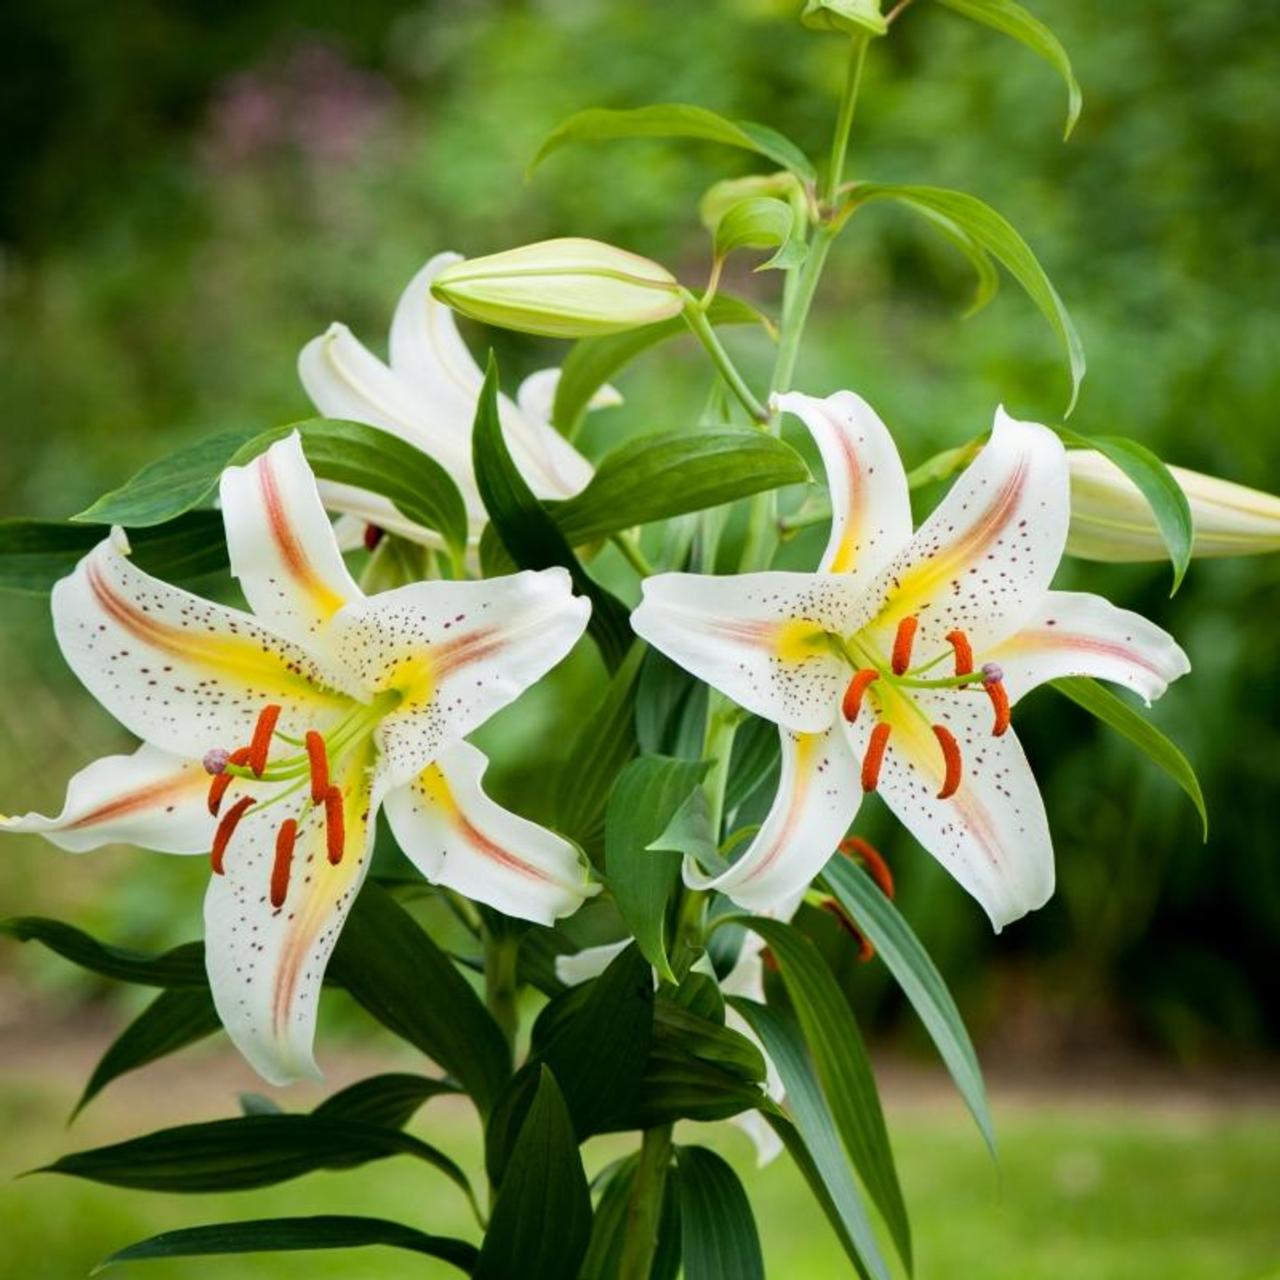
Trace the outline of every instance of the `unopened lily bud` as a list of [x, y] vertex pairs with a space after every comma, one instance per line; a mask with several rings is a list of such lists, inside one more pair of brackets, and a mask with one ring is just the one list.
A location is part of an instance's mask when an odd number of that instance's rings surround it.
[[880, 5], [880, 0], [807, 0], [801, 15], [802, 24], [812, 29], [854, 34], [884, 35], [888, 30]]
[[[1070, 450], [1067, 454], [1071, 477], [1071, 518], [1067, 546], [1068, 553], [1085, 559], [1116, 562], [1163, 560], [1168, 554], [1152, 513], [1140, 491], [1116, 465], [1095, 450]], [[1168, 468], [1188, 498], [1194, 528], [1193, 557], [1218, 557], [1280, 551], [1280, 497], [1179, 467]]]
[[556, 337], [578, 338], [627, 330], [659, 322], [679, 314], [683, 307], [679, 283], [664, 267], [652, 261], [598, 241], [564, 237], [458, 263], [439, 274], [431, 285], [433, 295], [458, 312], [483, 322], [520, 331]]

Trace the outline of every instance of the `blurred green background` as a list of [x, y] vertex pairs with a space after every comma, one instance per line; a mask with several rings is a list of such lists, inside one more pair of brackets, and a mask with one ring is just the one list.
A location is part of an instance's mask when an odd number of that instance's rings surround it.
[[[429, 255], [446, 248], [477, 254], [556, 234], [591, 234], [660, 259], [694, 284], [708, 269], [696, 198], [713, 179], [752, 171], [747, 156], [696, 144], [629, 143], [564, 151], [526, 184], [523, 168], [550, 126], [580, 106], [687, 100], [779, 127], [816, 155], [824, 152], [842, 66], [839, 42], [800, 29], [790, 0], [366, 0], [359, 5], [252, 0], [231, 7], [192, 0], [11, 0], [0, 13], [0, 400], [5, 410], [0, 512], [64, 518], [162, 452], [220, 428], [275, 424], [309, 414], [293, 370], [297, 349], [337, 318], [380, 351], [397, 291]], [[962, 187], [992, 202], [1030, 239], [1073, 312], [1092, 363], [1072, 425], [1137, 437], [1174, 462], [1280, 490], [1276, 292], [1280, 274], [1280, 9], [1251, 1], [1035, 0], [1074, 55], [1086, 111], [1069, 145], [1060, 142], [1066, 95], [1050, 71], [1017, 45], [920, 0], [870, 57], [852, 148], [851, 175]], [[950, 980], [999, 1083], [1070, 1073], [1146, 1093], [1150, 1073], [1230, 1099], [1238, 1081], [1266, 1075], [1280, 1039], [1274, 940], [1280, 930], [1280, 873], [1274, 819], [1280, 776], [1277, 560], [1199, 562], [1172, 601], [1167, 566], [1065, 565], [1059, 584], [1099, 590], [1154, 617], [1180, 637], [1195, 669], [1153, 713], [1195, 762], [1211, 808], [1207, 845], [1185, 800], [1133, 751], [1047, 691], [1027, 703], [1018, 724], [1043, 784], [1057, 845], [1060, 890], [1049, 907], [993, 940], [981, 912], [874, 806], [860, 824], [894, 862], [905, 908]], [[972, 284], [955, 253], [902, 213], [879, 206], [858, 216], [835, 251], [799, 375], [804, 390], [860, 389], [897, 432], [909, 465], [986, 427], [998, 401], [1019, 416], [1057, 420], [1067, 392], [1052, 334], [1011, 282], [985, 313], [961, 320]], [[1047, 1089], [1016, 1119], [1003, 1211], [980, 1231], [953, 1207], [974, 1200], [976, 1140], [955, 1158], [949, 1129], [908, 1112], [903, 1155], [922, 1233], [942, 1233], [926, 1274], [1041, 1275], [982, 1263], [977, 1241], [1046, 1249], [1043, 1274], [1139, 1276], [1138, 1263], [1102, 1255], [1072, 1271], [1033, 1223], [1047, 1216], [1063, 1135], [1083, 1128], [1116, 1155], [1107, 1177], [1142, 1181], [1169, 1212], [1149, 1229], [1208, 1233], [1150, 1274], [1254, 1277], [1280, 1246], [1259, 1205], [1256, 1248], [1229, 1186], [1280, 1177], [1276, 1110], [1182, 1132], [1120, 1106], [1101, 1118]], [[42, 602], [8, 597], [0, 630], [0, 807], [57, 806], [66, 774], [123, 739], [61, 667]], [[33, 841], [9, 840], [0, 863], [4, 914], [47, 912], [139, 946], [195, 934], [202, 869], [123, 849], [73, 860]], [[118, 994], [90, 988], [60, 965], [8, 945], [0, 951], [0, 1037], [32, 1046], [95, 1003], [86, 1046], [48, 1074], [33, 1050], [13, 1069], [13, 1171], [67, 1148], [53, 1116], [120, 1015]], [[705, 363], [687, 343], [645, 358], [618, 380], [628, 402], [590, 421], [584, 447], [595, 454], [626, 434], [689, 424], [705, 396]], [[530, 744], [561, 741], [598, 690], [595, 664], [579, 660], [485, 735], [501, 776]], [[850, 979], [883, 1044], [911, 1056], [920, 1039], [877, 965]], [[557, 344], [473, 331], [498, 348], [507, 381], [561, 357]], [[38, 1232], [21, 1275], [74, 1275], [94, 1248], [56, 1257]], [[84, 1202], [91, 1244], [113, 1245], [156, 1224], [135, 1203], [129, 1231], [114, 1231]], [[773, 307], [778, 279], [739, 267], [731, 287]], [[764, 1211], [784, 1225], [800, 1192], [771, 1173]], [[764, 340], [735, 333], [727, 339], [749, 371], [766, 367]], [[15, 1224], [54, 1194], [26, 1185], [9, 1200]], [[1087, 1189], [1116, 1224], [1127, 1219], [1096, 1178]], [[199, 1206], [168, 1206], [162, 1222], [207, 1220]], [[1093, 1236], [1093, 1217], [1067, 1235]]]

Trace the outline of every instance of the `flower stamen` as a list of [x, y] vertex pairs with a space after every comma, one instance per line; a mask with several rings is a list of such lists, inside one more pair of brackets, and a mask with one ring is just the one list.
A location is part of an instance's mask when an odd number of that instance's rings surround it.
[[373, 552], [381, 542], [386, 532], [379, 526], [371, 523], [366, 523], [363, 533], [363, 545], [368, 552]]
[[983, 687], [991, 701], [994, 711], [993, 736], [1002, 736], [1010, 726], [1011, 716], [1010, 701], [1003, 683], [1003, 673], [997, 664], [989, 663], [983, 667]]
[[324, 736], [315, 730], [308, 730], [305, 739], [305, 748], [308, 756], [311, 784], [311, 796], [313, 804], [320, 804], [325, 802], [329, 788], [329, 769]]
[[273, 734], [282, 709], [278, 704], [268, 704], [261, 712], [254, 730], [246, 763], [256, 777], [261, 777], [265, 770]]
[[[228, 770], [227, 765], [243, 766], [249, 757], [249, 748], [239, 748], [228, 755], [221, 769], [213, 775], [208, 794], [208, 810], [212, 816], [217, 816], [226, 792], [236, 775]], [[206, 768], [208, 768], [208, 757], [206, 757]]]
[[871, 792], [877, 789], [881, 766], [892, 727], [886, 722], [880, 721], [873, 728], [861, 768], [861, 784], [864, 792]]
[[899, 676], [904, 675], [910, 667], [911, 654], [915, 636], [918, 626], [918, 618], [912, 615], [902, 619], [898, 624], [893, 647], [891, 664], [893, 673]]
[[954, 675], [959, 676], [964, 676], [972, 674], [974, 670], [973, 653], [971, 645], [964, 631], [956, 629], [948, 633], [944, 638], [953, 648], [955, 659]]
[[254, 803], [253, 797], [245, 796], [238, 800], [221, 819], [215, 833], [212, 845], [210, 859], [212, 873], [218, 875], [224, 875], [224, 857], [227, 846], [236, 828], [247, 809]]
[[849, 836], [838, 845], [838, 851], [847, 857], [859, 859], [884, 894], [890, 899], [895, 898], [895, 887], [893, 877], [887, 862], [875, 847], [863, 838], [856, 836]]
[[880, 674], [875, 668], [863, 668], [855, 672], [846, 690], [842, 700], [842, 712], [845, 719], [851, 723], [855, 721], [859, 712], [863, 696], [868, 686], [878, 679]]
[[962, 756], [954, 735], [945, 727], [935, 723], [931, 727], [942, 750], [945, 764], [945, 775], [942, 787], [936, 798], [945, 799], [956, 793], [962, 778]]
[[337, 866], [342, 860], [345, 844], [345, 830], [344, 799], [340, 787], [330, 785], [324, 797], [327, 851], [328, 862], [332, 865]]
[[285, 820], [277, 832], [275, 853], [270, 882], [270, 900], [272, 907], [278, 910], [282, 907], [287, 896], [293, 853], [297, 835], [297, 821], [291, 818]]

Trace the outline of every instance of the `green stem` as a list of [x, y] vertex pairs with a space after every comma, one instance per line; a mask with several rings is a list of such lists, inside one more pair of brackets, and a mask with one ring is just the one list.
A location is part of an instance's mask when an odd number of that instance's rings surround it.
[[762, 424], [768, 421], [769, 413], [747, 385], [718, 338], [704, 311], [695, 297], [686, 291], [682, 291], [685, 299], [684, 318], [707, 351], [724, 381], [752, 418]]
[[619, 1280], [649, 1280], [658, 1240], [666, 1178], [672, 1155], [672, 1126], [668, 1124], [644, 1131], [638, 1163], [627, 1208], [626, 1232], [617, 1274]]
[[516, 937], [497, 936], [485, 931], [485, 995], [487, 1007], [502, 1031], [513, 1052], [519, 1023], [517, 1003], [517, 965], [519, 941]]
[[844, 88], [833, 134], [829, 165], [819, 199], [829, 205], [834, 198], [842, 177], [869, 41], [869, 37], [863, 32], [851, 37], [848, 64]]
[[644, 555], [637, 540], [631, 533], [621, 532], [611, 536], [611, 540], [631, 566], [642, 579], [651, 576], [657, 572], [652, 565]]

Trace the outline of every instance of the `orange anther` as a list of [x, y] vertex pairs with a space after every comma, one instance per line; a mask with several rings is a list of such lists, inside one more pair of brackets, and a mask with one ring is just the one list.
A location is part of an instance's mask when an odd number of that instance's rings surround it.
[[858, 858], [886, 897], [893, 899], [895, 895], [895, 888], [892, 874], [883, 856], [865, 839], [855, 836], [849, 836], [839, 844], [839, 851], [846, 856]]
[[898, 624], [892, 654], [892, 670], [895, 675], [902, 675], [909, 669], [912, 649], [919, 620], [913, 615], [902, 619]]
[[879, 678], [879, 672], [873, 668], [864, 668], [855, 672], [846, 690], [842, 700], [842, 713], [847, 721], [854, 722], [859, 712], [863, 696], [868, 686]]
[[345, 843], [345, 819], [343, 794], [338, 786], [329, 786], [324, 797], [328, 862], [332, 865], [338, 865], [342, 860]]
[[273, 908], [278, 909], [282, 907], [287, 895], [293, 853], [297, 835], [297, 821], [291, 818], [285, 820], [277, 833], [275, 854], [270, 881], [270, 901]]
[[960, 785], [962, 774], [962, 759], [959, 747], [954, 736], [948, 728], [938, 724], [933, 724], [932, 729], [942, 750], [945, 764], [945, 777], [937, 798], [944, 799], [953, 795]]
[[224, 875], [224, 857], [227, 846], [238, 824], [246, 811], [254, 802], [253, 797], [245, 796], [238, 800], [221, 819], [215, 833], [210, 856], [211, 868], [214, 874]]
[[974, 669], [972, 648], [966, 634], [962, 630], [956, 629], [948, 633], [945, 637], [946, 642], [950, 644], [954, 650], [955, 668], [953, 673], [957, 676], [963, 676], [972, 674]]
[[367, 523], [363, 533], [363, 543], [366, 550], [370, 552], [374, 551], [382, 541], [385, 531], [378, 525]]
[[832, 915], [840, 926], [859, 946], [858, 963], [865, 963], [875, 957], [874, 947], [835, 899], [825, 898], [820, 905], [821, 909]]
[[1003, 735], [1010, 726], [1010, 705], [1008, 695], [1001, 679], [989, 681], [985, 681], [983, 686], [992, 703], [995, 715], [992, 733], [997, 737]]
[[308, 730], [305, 739], [305, 745], [309, 761], [311, 785], [311, 799], [314, 804], [324, 803], [329, 787], [329, 774], [325, 740], [321, 734], [314, 730]]
[[282, 709], [278, 704], [271, 704], [263, 708], [255, 727], [249, 750], [247, 764], [259, 778], [265, 770], [273, 734]]
[[861, 784], [864, 792], [874, 791], [878, 784], [880, 770], [891, 729], [888, 723], [881, 721], [874, 726], [861, 767]]
[[[208, 808], [211, 815], [217, 816], [223, 799], [235, 776], [225, 770], [212, 778], [208, 794]], [[228, 764], [242, 766], [248, 761], [249, 749], [243, 747], [235, 750], [228, 756]]]

